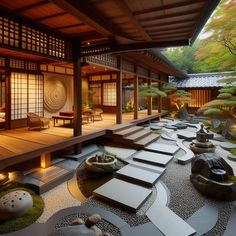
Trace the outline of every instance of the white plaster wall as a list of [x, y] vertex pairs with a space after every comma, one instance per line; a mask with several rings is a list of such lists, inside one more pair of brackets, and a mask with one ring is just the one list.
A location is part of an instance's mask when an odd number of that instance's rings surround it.
[[[56, 74], [54, 73], [44, 73], [44, 81], [45, 81], [51, 78], [56, 78], [62, 82], [65, 85], [67, 93], [67, 97], [66, 102], [61, 111], [72, 111], [73, 101], [73, 78], [72, 76]], [[44, 109], [44, 116], [46, 117], [50, 117], [54, 115], [59, 115], [59, 111], [55, 113], [52, 113]]]
[[[57, 113], [52, 113], [44, 109], [44, 116], [46, 117], [50, 117], [54, 115], [59, 115], [59, 112], [62, 111], [72, 111], [73, 101], [73, 78], [72, 76], [56, 74], [54, 73], [44, 73], [44, 81], [51, 78], [55, 78], [55, 77], [63, 83], [64, 83], [65, 86], [67, 91], [67, 99], [65, 104], [60, 111], [56, 112]], [[87, 101], [88, 97], [88, 82], [87, 78], [82, 78], [82, 97], [83, 101]]]

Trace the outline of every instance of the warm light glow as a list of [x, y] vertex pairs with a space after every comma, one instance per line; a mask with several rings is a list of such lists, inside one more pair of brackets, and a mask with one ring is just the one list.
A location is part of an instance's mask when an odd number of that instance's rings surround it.
[[16, 178], [14, 178], [15, 176], [13, 172], [9, 172], [8, 175], [9, 180], [12, 181]]
[[4, 180], [6, 177], [4, 174], [0, 174], [0, 181]]
[[90, 45], [90, 42], [87, 42], [87, 45]]
[[46, 162], [45, 158], [41, 158], [40, 165], [41, 168], [45, 169], [46, 167]]

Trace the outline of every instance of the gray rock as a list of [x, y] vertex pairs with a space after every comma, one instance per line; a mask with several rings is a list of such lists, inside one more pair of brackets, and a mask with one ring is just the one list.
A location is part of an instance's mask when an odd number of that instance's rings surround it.
[[232, 183], [224, 183], [211, 180], [212, 179], [205, 178], [202, 176], [198, 174], [192, 174], [190, 177], [190, 179], [196, 189], [202, 193], [213, 198], [228, 201], [235, 201], [236, 199], [236, 185]]
[[81, 225], [85, 224], [84, 220], [80, 218], [75, 219], [74, 221], [72, 221], [71, 225]]
[[91, 227], [92, 230], [94, 230], [97, 236], [102, 236], [103, 235], [102, 230], [98, 228], [98, 227], [94, 225], [94, 226]]
[[101, 220], [101, 216], [98, 214], [94, 214], [90, 216], [86, 219], [85, 224], [87, 227], [90, 227], [94, 225], [100, 221]]
[[212, 170], [215, 169], [220, 169], [225, 170], [227, 176], [226, 178], [230, 175], [234, 175], [233, 169], [231, 167], [223, 158], [219, 157], [214, 154], [208, 153], [202, 153], [204, 154], [197, 155], [192, 159], [191, 164], [192, 165], [191, 170], [192, 174], [199, 174], [209, 179], [212, 179], [214, 173], [212, 173]]
[[88, 228], [84, 225], [77, 225], [73, 226], [69, 226], [57, 229], [49, 235], [52, 236], [97, 236], [97, 235], [94, 230]]
[[228, 180], [228, 176], [234, 175], [233, 170], [223, 158], [215, 156], [214, 154], [204, 153], [205, 154], [197, 155], [191, 162], [192, 166], [191, 171], [192, 173], [190, 177], [191, 182], [193, 183], [194, 187], [204, 194], [218, 199], [231, 201], [236, 199], [236, 185], [225, 181]]
[[1, 221], [14, 218], [17, 217], [23, 216], [32, 206], [33, 208], [33, 200], [31, 196], [28, 192], [24, 191], [14, 191], [7, 194], [6, 194], [0, 198], [0, 221]]

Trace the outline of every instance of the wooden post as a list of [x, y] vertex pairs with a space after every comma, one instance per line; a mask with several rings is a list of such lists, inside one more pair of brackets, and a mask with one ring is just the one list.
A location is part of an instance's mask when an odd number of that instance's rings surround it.
[[10, 128], [11, 130], [11, 78], [10, 65], [10, 59], [8, 58], [6, 58], [5, 67], [6, 65], [5, 76], [6, 74], [5, 81], [5, 89], [6, 95], [5, 93], [6, 113], [5, 117], [6, 115], [5, 129], [9, 130]]
[[[73, 42], [72, 46], [73, 56], [73, 67], [74, 71], [73, 78], [73, 87], [74, 95], [73, 93], [74, 99], [74, 115], [73, 126], [74, 124], [73, 131], [73, 136], [80, 136], [82, 133], [82, 87], [81, 68], [81, 59], [79, 56], [81, 42], [77, 39], [74, 39]], [[74, 147], [74, 154], [78, 154], [81, 153], [81, 144], [75, 144]]]
[[138, 94], [138, 83], [139, 85], [138, 80], [138, 75], [136, 74], [134, 78], [134, 119], [138, 119], [138, 109], [139, 105]]
[[[150, 96], [148, 96], [147, 101], [148, 106], [147, 113], [148, 115], [152, 115], [152, 97]], [[151, 79], [148, 79], [148, 86], [151, 86]]]
[[119, 72], [117, 74], [116, 92], [116, 102], [117, 106], [116, 119], [116, 123], [118, 124], [122, 124], [122, 78], [121, 63], [121, 59], [122, 58], [118, 57], [118, 64]]
[[40, 164], [41, 168], [45, 168], [44, 169], [50, 166], [51, 166], [51, 153], [43, 153], [45, 154], [41, 154], [40, 159]]
[[[158, 113], [161, 113], [162, 111], [162, 97], [159, 95], [157, 99], [158, 105]], [[162, 84], [160, 80], [158, 83], [158, 88], [161, 89], [161, 84]]]

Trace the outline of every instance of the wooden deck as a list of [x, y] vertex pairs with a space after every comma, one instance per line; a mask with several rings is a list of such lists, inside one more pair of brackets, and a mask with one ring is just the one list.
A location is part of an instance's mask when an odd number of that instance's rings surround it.
[[[26, 128], [16, 129], [14, 130], [0, 131], [0, 169], [4, 169], [5, 167], [25, 161], [39, 156], [44, 153], [48, 153], [68, 147], [73, 145], [79, 143], [104, 135], [106, 133], [106, 129], [110, 127], [115, 126], [116, 120], [115, 114], [103, 114], [103, 121], [96, 121], [93, 123], [83, 124], [82, 129], [82, 135], [77, 137], [73, 137], [73, 129], [61, 126], [57, 127], [53, 127], [53, 125], [51, 122], [51, 128], [45, 129], [41, 131], [30, 131]], [[123, 114], [123, 124], [131, 123], [129, 122], [136, 124], [162, 116], [168, 113], [167, 112], [163, 112], [160, 114], [154, 110], [153, 115], [149, 116], [147, 115], [146, 111], [139, 111], [139, 120], [133, 120], [133, 113], [127, 113]]]

